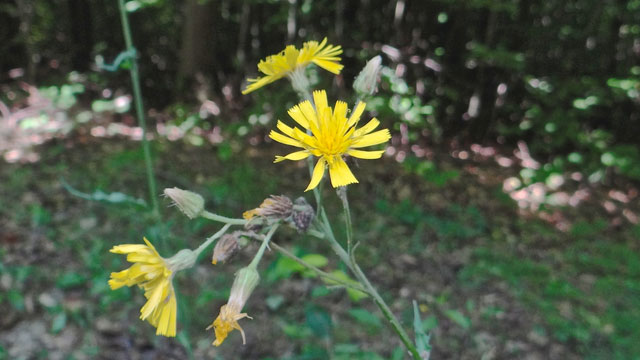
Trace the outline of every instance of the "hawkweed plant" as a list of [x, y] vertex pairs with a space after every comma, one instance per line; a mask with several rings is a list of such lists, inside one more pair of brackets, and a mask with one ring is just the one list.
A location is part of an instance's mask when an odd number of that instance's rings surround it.
[[[296, 149], [292, 152], [275, 158], [274, 163], [285, 161], [308, 161], [309, 181], [305, 188], [300, 187], [300, 195], [312, 190], [315, 198], [315, 208], [302, 196], [293, 201], [285, 196], [269, 196], [256, 208], [247, 210], [238, 218], [225, 217], [206, 210], [204, 199], [198, 194], [177, 188], [165, 189], [164, 193], [182, 213], [191, 219], [203, 218], [224, 224], [219, 231], [207, 239], [197, 249], [184, 249], [167, 258], [162, 258], [148, 240], [144, 239], [145, 244], [116, 245], [111, 251], [118, 254], [125, 254], [133, 265], [124, 271], [112, 273], [109, 284], [114, 290], [124, 286], [139, 285], [147, 301], [140, 311], [140, 318], [155, 327], [157, 335], [176, 336], [177, 309], [173, 278], [180, 271], [194, 266], [200, 254], [218, 239], [213, 251], [212, 264], [218, 266], [230, 266], [229, 260], [236, 253], [245, 249], [248, 242], [255, 241], [262, 243], [251, 262], [237, 270], [228, 301], [219, 307], [219, 312], [207, 329], [214, 329], [213, 345], [220, 346], [236, 329], [245, 344], [247, 336], [239, 323], [253, 319], [244, 308], [260, 281], [259, 264], [267, 249], [273, 249], [292, 259], [328, 283], [359, 291], [369, 296], [379, 308], [393, 331], [405, 346], [410, 356], [415, 359], [427, 359], [430, 353], [429, 338], [422, 330], [417, 311], [415, 325], [415, 343], [357, 262], [356, 250], [361, 243], [353, 230], [348, 194], [349, 187], [359, 182], [345, 160], [349, 157], [371, 160], [380, 158], [391, 135], [388, 129], [379, 129], [380, 123], [375, 117], [365, 120], [366, 98], [375, 92], [382, 59], [378, 56], [368, 62], [353, 84], [358, 100], [351, 110], [347, 102], [339, 100], [330, 106], [326, 90], [313, 90], [304, 70], [314, 64], [337, 76], [344, 66], [340, 64], [342, 47], [328, 44], [326, 38], [320, 42], [308, 41], [299, 49], [292, 45], [286, 46], [284, 50], [259, 62], [258, 67], [263, 76], [249, 79], [243, 94], [248, 94], [285, 77], [289, 79], [292, 87], [300, 96], [300, 102], [288, 110], [291, 126], [279, 120], [268, 136], [279, 143]], [[326, 241], [341, 262], [345, 264], [354, 278], [344, 277], [326, 272], [298, 257], [273, 241], [277, 230], [285, 226], [292, 227], [300, 234], [305, 234]], [[328, 180], [340, 200], [346, 230], [343, 235], [334, 232], [332, 223], [323, 205], [322, 183]], [[232, 225], [240, 228], [229, 232]], [[258, 319], [261, 314], [251, 313]]]

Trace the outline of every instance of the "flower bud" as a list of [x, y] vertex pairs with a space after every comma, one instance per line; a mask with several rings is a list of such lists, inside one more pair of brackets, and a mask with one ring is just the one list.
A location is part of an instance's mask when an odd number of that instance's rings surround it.
[[174, 205], [178, 207], [185, 215], [191, 219], [199, 217], [204, 210], [204, 201], [203, 197], [196, 193], [189, 191], [183, 190], [176, 187], [172, 188], [168, 188], [164, 190], [164, 194], [172, 200]]
[[306, 232], [309, 227], [315, 216], [315, 211], [311, 205], [302, 197], [300, 197], [295, 200], [292, 213], [290, 220], [290, 223], [295, 227], [298, 232], [302, 233]]
[[240, 245], [238, 239], [238, 235], [235, 231], [234, 233], [224, 235], [217, 243], [213, 251], [212, 264], [216, 265], [219, 260], [224, 262], [236, 254], [240, 249]]
[[379, 74], [381, 70], [382, 66], [381, 65], [382, 59], [380, 55], [378, 55], [373, 58], [369, 60], [363, 69], [359, 74], [355, 80], [353, 86], [354, 90], [362, 97], [370, 96], [375, 93], [377, 85], [379, 78]]

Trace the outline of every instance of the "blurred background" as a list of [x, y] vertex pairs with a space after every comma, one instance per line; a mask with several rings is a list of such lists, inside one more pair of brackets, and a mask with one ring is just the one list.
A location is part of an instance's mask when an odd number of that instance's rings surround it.
[[[201, 193], [212, 211], [236, 218], [272, 193], [298, 197], [308, 182], [307, 171], [293, 163], [272, 164], [273, 156], [288, 151], [265, 136], [298, 100], [284, 79], [244, 97], [245, 78], [257, 76], [257, 61], [290, 45], [328, 37], [329, 43], [342, 45], [344, 72], [336, 77], [316, 67], [310, 70], [316, 88], [328, 89], [330, 101], [340, 98], [354, 104], [352, 81], [369, 58], [381, 54], [384, 66], [378, 92], [368, 103], [366, 117], [376, 116], [394, 135], [382, 160], [353, 164], [360, 184], [350, 187], [361, 264], [405, 325], [413, 323], [411, 300], [418, 301], [424, 327], [431, 332], [432, 359], [640, 359], [640, 275], [638, 182], [640, 178], [640, 0], [392, 0], [250, 0], [133, 0], [126, 1], [139, 63], [154, 165], [160, 189], [176, 186]], [[211, 347], [214, 332], [205, 330], [226, 300], [234, 272], [249, 261], [253, 248], [214, 268], [205, 257], [198, 266], [177, 276], [179, 335], [175, 338], [154, 337], [154, 328], [137, 318], [144, 298], [138, 288], [111, 291], [106, 284], [110, 273], [127, 267], [123, 257], [107, 252], [115, 244], [141, 242], [146, 235], [165, 257], [184, 247], [195, 247], [220, 227], [216, 223], [188, 219], [161, 198], [161, 221], [149, 214], [140, 128], [136, 122], [127, 60], [119, 68], [111, 63], [125, 50], [117, 1], [81, 0], [13, 0], [0, 3], [0, 314], [0, 359], [402, 359], [404, 351], [371, 301], [327, 286], [275, 252], [268, 253], [262, 264], [262, 282], [244, 309], [255, 319], [243, 322], [247, 345], [236, 332], [219, 348]], [[275, 240], [300, 255], [327, 254], [326, 269], [342, 269], [325, 243], [282, 231]], [[328, 209], [338, 218], [340, 207], [328, 189]]]

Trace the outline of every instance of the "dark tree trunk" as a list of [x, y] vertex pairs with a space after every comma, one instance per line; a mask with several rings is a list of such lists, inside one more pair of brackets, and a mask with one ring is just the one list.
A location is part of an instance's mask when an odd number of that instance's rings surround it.
[[92, 19], [90, 4], [88, 0], [69, 0], [70, 28], [70, 37], [72, 42], [71, 47], [71, 62], [74, 70], [87, 71], [91, 62], [91, 54], [93, 46]]

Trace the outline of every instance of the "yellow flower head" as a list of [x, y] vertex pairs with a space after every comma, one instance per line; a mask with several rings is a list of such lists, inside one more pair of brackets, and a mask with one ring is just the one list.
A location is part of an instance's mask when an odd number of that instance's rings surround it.
[[306, 67], [308, 64], [313, 63], [334, 74], [339, 74], [344, 65], [339, 64], [340, 57], [336, 56], [342, 53], [341, 46], [327, 45], [327, 40], [325, 37], [321, 43], [314, 41], [305, 42], [301, 50], [292, 45], [287, 46], [284, 50], [277, 54], [269, 56], [264, 60], [261, 60], [258, 65], [258, 70], [266, 76], [258, 78], [248, 79], [249, 84], [246, 89], [241, 92], [247, 94], [255, 90], [280, 79], [290, 74], [297, 69]]
[[250, 266], [241, 269], [237, 272], [231, 290], [228, 302], [220, 308], [220, 312], [218, 316], [214, 321], [206, 330], [214, 328], [216, 339], [212, 344], [217, 346], [221, 345], [231, 331], [235, 329], [240, 331], [243, 339], [243, 344], [246, 343], [245, 335], [243, 330], [238, 323], [238, 320], [245, 318], [252, 318], [245, 313], [240, 313], [251, 294], [260, 281], [260, 277], [255, 267]]
[[140, 319], [147, 320], [157, 329], [156, 334], [171, 337], [176, 336], [176, 325], [177, 305], [172, 280], [174, 273], [164, 258], [160, 256], [152, 244], [144, 237], [146, 245], [138, 244], [126, 244], [113, 247], [109, 252], [120, 254], [127, 254], [127, 261], [134, 264], [127, 269], [119, 272], [111, 273], [109, 284], [112, 290], [125, 286], [137, 285], [144, 289], [147, 301], [141, 310]]
[[218, 316], [212, 324], [206, 329], [214, 328], [216, 338], [212, 345], [218, 346], [221, 345], [231, 331], [235, 329], [240, 331], [242, 336], [243, 344], [246, 343], [245, 333], [238, 323], [238, 320], [246, 317], [250, 319], [252, 318], [245, 313], [240, 313], [240, 310], [229, 305], [223, 305]]
[[334, 108], [328, 106], [326, 92], [322, 90], [313, 92], [315, 107], [308, 101], [304, 101], [288, 110], [288, 114], [304, 129], [310, 132], [309, 134], [295, 127], [290, 127], [279, 120], [276, 126], [282, 133], [271, 130], [269, 137], [276, 141], [303, 149], [284, 156], [276, 156], [275, 162], [286, 160], [302, 160], [312, 155], [320, 158], [313, 171], [310, 183], [305, 191], [315, 188], [321, 180], [328, 165], [332, 187], [338, 187], [358, 182], [343, 158], [344, 154], [363, 159], [376, 159], [382, 156], [385, 150], [369, 151], [358, 150], [361, 148], [384, 143], [391, 138], [388, 128], [373, 132], [381, 123], [375, 118], [371, 119], [368, 123], [358, 129], [356, 127], [365, 107], [366, 103], [360, 102], [347, 119], [347, 103], [340, 101], [336, 102]]

